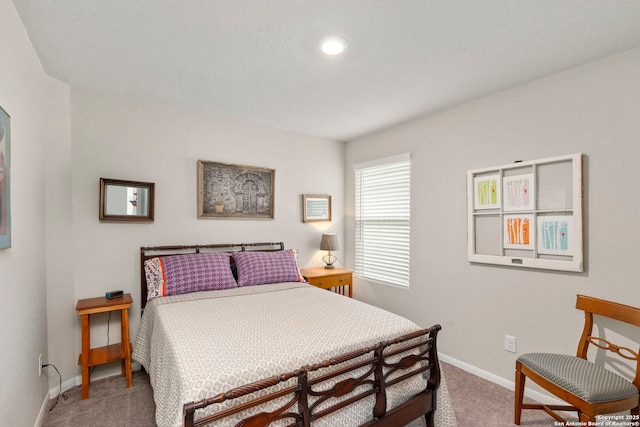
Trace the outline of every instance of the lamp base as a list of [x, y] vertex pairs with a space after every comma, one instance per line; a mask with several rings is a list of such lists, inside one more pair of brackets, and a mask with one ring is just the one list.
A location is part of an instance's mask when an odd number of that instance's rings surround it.
[[337, 257], [331, 254], [331, 251], [329, 251], [328, 255], [323, 256], [322, 258], [323, 262], [327, 265], [323, 268], [328, 269], [335, 269], [334, 263], [336, 262], [337, 258]]

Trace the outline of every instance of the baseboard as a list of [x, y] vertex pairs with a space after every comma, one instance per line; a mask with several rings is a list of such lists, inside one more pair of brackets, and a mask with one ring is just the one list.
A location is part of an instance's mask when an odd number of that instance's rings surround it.
[[58, 394], [60, 389], [63, 390], [59, 393], [63, 393], [68, 390], [76, 386], [81, 384], [81, 376], [77, 376], [70, 379], [63, 383], [61, 388], [59, 385], [49, 390], [49, 392], [45, 395], [44, 400], [39, 413], [34, 427], [41, 427], [46, 411], [48, 411], [48, 404], [51, 399], [55, 398]]
[[[511, 381], [487, 371], [474, 366], [444, 354], [440, 353], [438, 355], [440, 361], [447, 363], [484, 379], [501, 386], [510, 390], [515, 390], [515, 382]], [[567, 403], [553, 397], [535, 390], [525, 388], [525, 396], [544, 404], [562, 405]]]
[[39, 413], [36, 419], [35, 426], [33, 427], [41, 427], [42, 425], [43, 419], [44, 421], [45, 412], [47, 409], [48, 398], [48, 394], [47, 394], [40, 409]]

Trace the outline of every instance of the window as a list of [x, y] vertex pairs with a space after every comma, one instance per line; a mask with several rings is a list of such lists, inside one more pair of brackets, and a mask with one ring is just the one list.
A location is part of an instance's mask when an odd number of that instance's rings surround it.
[[355, 272], [358, 277], [404, 287], [409, 287], [410, 267], [410, 154], [404, 154], [397, 156], [360, 164], [354, 166], [356, 187], [355, 194], [356, 214], [355, 223]]

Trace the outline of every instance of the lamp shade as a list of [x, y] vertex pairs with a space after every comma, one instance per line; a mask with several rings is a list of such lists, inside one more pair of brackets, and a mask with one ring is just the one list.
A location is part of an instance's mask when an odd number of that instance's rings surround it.
[[322, 236], [320, 246], [320, 250], [334, 251], [339, 249], [338, 239], [336, 233], [323, 233]]

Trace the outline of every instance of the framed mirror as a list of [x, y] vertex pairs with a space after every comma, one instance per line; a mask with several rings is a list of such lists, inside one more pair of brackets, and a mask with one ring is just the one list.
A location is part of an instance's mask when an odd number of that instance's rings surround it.
[[104, 221], [140, 221], [152, 222], [154, 219], [154, 183], [120, 180], [116, 179], [100, 178], [99, 220]]

